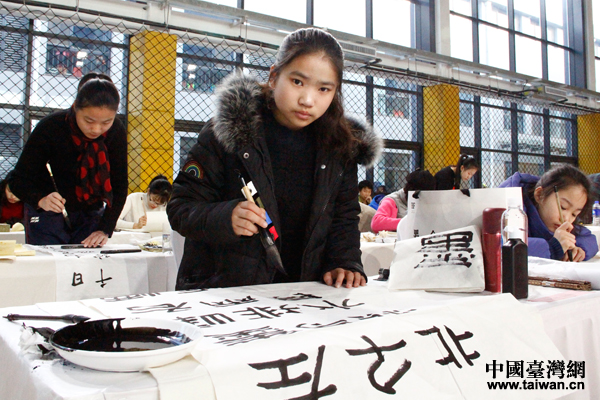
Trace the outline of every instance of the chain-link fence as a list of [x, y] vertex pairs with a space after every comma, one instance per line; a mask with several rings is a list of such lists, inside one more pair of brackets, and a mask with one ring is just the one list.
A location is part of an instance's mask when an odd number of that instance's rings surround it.
[[[101, 72], [110, 76], [121, 93], [120, 117], [128, 127], [130, 191], [145, 190], [150, 179], [160, 172], [172, 178], [176, 175], [203, 124], [212, 116], [214, 88], [227, 75], [237, 68], [266, 80], [276, 49], [271, 46], [206, 36], [194, 31], [152, 29], [151, 25], [134, 28], [124, 22], [114, 23], [114, 18], [90, 17], [74, 10], [69, 17], [59, 16], [50, 7], [43, 12], [30, 10], [27, 5], [2, 2], [0, 13], [0, 178], [13, 168], [30, 133], [40, 119], [54, 111], [70, 107], [74, 99], [78, 81], [87, 72]], [[577, 115], [584, 112], [554, 105], [540, 106], [514, 95], [476, 88], [454, 81], [452, 85], [411, 73], [348, 63], [344, 75], [344, 99], [346, 112], [371, 121], [385, 140], [386, 148], [382, 158], [371, 170], [360, 169], [359, 180], [369, 179], [388, 192], [402, 188], [407, 174], [417, 168], [427, 168], [433, 173], [455, 162], [461, 152], [473, 155], [482, 167], [470, 184], [474, 187], [495, 187], [516, 171], [540, 174], [557, 162], [578, 163]]]

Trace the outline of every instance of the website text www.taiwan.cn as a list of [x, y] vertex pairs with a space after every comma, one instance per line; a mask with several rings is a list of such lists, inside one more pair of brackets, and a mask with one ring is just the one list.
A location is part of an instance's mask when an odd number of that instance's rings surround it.
[[[504, 363], [493, 360], [491, 364], [486, 364], [486, 372], [492, 375], [492, 381], [487, 381], [488, 390], [584, 390], [585, 386], [583, 381], [575, 381], [572, 379], [581, 379], [585, 378], [585, 361], [572, 361], [556, 360], [540, 361], [536, 360], [528, 362], [522, 360], [518, 361], [505, 361]], [[570, 379], [570, 381], [564, 381], [564, 379]]]

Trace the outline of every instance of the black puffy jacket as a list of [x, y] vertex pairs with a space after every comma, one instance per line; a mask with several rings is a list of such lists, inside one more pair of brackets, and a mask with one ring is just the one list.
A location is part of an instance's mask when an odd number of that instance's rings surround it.
[[[273, 186], [273, 176], [264, 134], [263, 118], [261, 112], [264, 108], [265, 100], [258, 82], [248, 77], [233, 74], [223, 82], [217, 94], [215, 117], [205, 125], [189, 155], [184, 167], [175, 180], [173, 192], [167, 211], [172, 228], [185, 237], [185, 250], [179, 269], [176, 288], [180, 290], [199, 288], [236, 286], [272, 283], [276, 270], [267, 267], [264, 250], [258, 235], [238, 237], [234, 232], [232, 225], [232, 212], [237, 203], [244, 200], [238, 175], [239, 170], [246, 179], [252, 181], [276, 229], [280, 232], [280, 221]], [[364, 274], [361, 262], [358, 223], [359, 204], [357, 198], [357, 162], [370, 166], [380, 154], [382, 145], [382, 140], [363, 124], [361, 128], [353, 130], [359, 141], [356, 158], [344, 165], [339, 157], [334, 157], [324, 151], [317, 150], [313, 202], [307, 228], [307, 242], [302, 262], [301, 281], [322, 280], [323, 274], [338, 267]], [[357, 122], [351, 121], [355, 128], [359, 126]], [[275, 243], [280, 247], [280, 239]]]

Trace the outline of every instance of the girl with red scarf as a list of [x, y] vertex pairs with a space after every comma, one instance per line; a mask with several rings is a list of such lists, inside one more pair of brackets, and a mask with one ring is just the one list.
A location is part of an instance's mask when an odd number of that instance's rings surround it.
[[[55, 244], [83, 244], [87, 247], [95, 247], [104, 245], [113, 232], [127, 195], [127, 141], [125, 128], [116, 118], [119, 101], [119, 92], [111, 81], [94, 77], [82, 85], [71, 108], [50, 115], [39, 122], [26, 143], [15, 169], [15, 175], [11, 183], [12, 192], [25, 203], [25, 226], [27, 243], [40, 245]], [[50, 165], [53, 175], [53, 180], [46, 165]]]

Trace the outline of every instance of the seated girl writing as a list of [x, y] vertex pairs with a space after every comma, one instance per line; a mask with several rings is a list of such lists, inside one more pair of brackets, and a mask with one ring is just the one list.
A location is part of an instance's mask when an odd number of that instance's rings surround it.
[[[530, 256], [549, 258], [557, 260], [568, 261], [567, 250], [571, 250], [573, 261], [584, 261], [590, 259], [597, 253], [598, 249], [596, 238], [588, 229], [577, 223], [579, 216], [592, 206], [589, 196], [590, 183], [585, 174], [577, 168], [569, 164], [564, 164], [553, 168], [539, 177], [517, 172], [498, 187], [522, 187], [524, 210], [528, 216], [529, 234], [528, 243]], [[561, 213], [558, 206], [555, 192], [557, 188]]]

